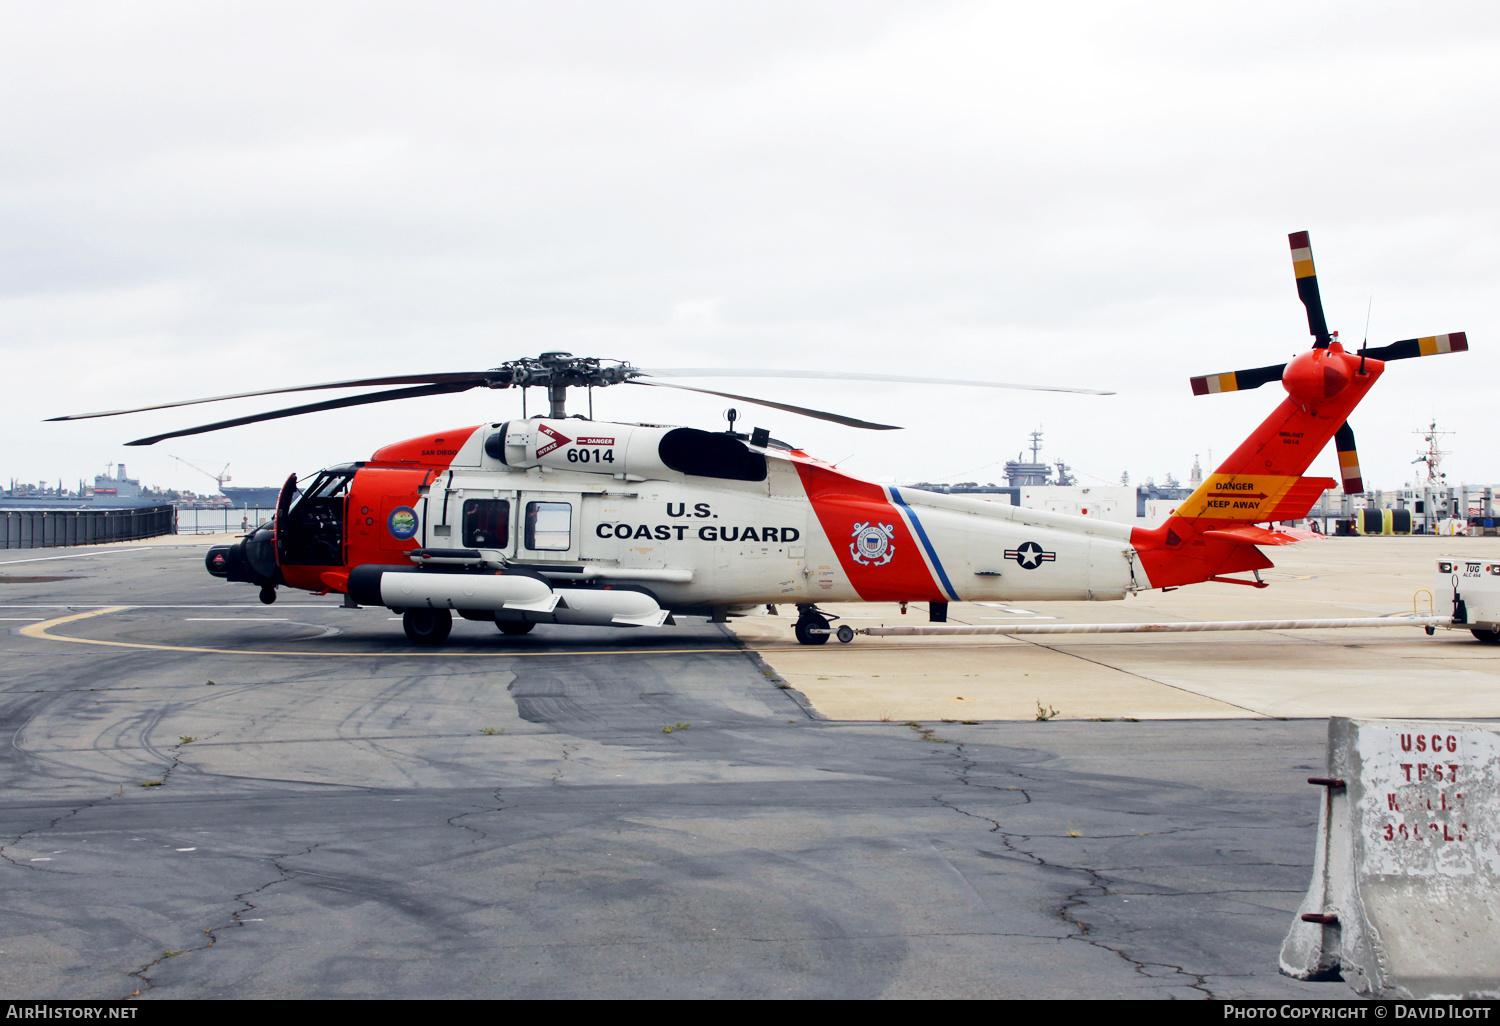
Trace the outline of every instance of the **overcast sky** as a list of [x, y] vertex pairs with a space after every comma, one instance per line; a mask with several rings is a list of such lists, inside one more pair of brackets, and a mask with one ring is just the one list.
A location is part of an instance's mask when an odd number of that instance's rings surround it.
[[[1116, 397], [780, 380], [719, 382], [720, 387], [907, 426], [904, 432], [868, 433], [743, 406], [745, 420], [873, 480], [993, 480], [1040, 426], [1047, 458], [1065, 457], [1086, 484], [1186, 476], [1195, 454], [1225, 456], [1285, 394], [1278, 388], [1194, 399], [1188, 377], [1282, 361], [1310, 344], [1285, 236], [1310, 229], [1330, 327], [1373, 343], [1467, 329], [1473, 352], [1394, 364], [1354, 418], [1367, 483], [1391, 488], [1408, 478], [1428, 419], [1449, 430], [1449, 480], [1500, 482], [1497, 194], [1500, 10], [1492, 3], [1107, 3], [831, 2], [257, 3], [8, 3], [0, 8], [0, 357], [5, 361], [0, 478], [75, 482], [120, 459], [147, 484], [213, 489], [169, 453], [258, 485], [357, 458], [397, 438], [518, 415], [515, 393], [486, 391], [339, 411], [128, 449], [126, 439], [297, 402], [268, 398], [79, 423], [40, 424], [45, 416], [372, 374], [476, 369], [553, 348], [654, 366], [759, 366], [972, 378], [1115, 389]], [[596, 417], [719, 426], [724, 400], [626, 386], [595, 394]], [[1313, 469], [1338, 476], [1331, 451]]]

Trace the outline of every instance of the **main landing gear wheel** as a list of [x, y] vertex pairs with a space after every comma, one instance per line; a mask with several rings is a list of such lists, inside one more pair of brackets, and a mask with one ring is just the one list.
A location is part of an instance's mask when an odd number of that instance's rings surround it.
[[498, 621], [496, 623], [499, 630], [504, 634], [508, 636], [515, 636], [524, 635], [532, 631], [535, 625], [533, 622]]
[[403, 627], [409, 640], [416, 645], [429, 646], [441, 645], [450, 634], [453, 622], [451, 613], [445, 609], [410, 609], [403, 614]]
[[829, 621], [821, 615], [815, 614], [809, 614], [800, 618], [794, 627], [794, 635], [799, 644], [810, 645], [819, 645], [826, 644], [831, 636], [827, 633], [812, 633], [813, 629], [827, 631], [829, 627]]
[[267, 605], [274, 604], [277, 598], [277, 592], [275, 588], [271, 586], [265, 586], [260, 590], [259, 599], [262, 603]]
[[1471, 629], [1471, 634], [1482, 643], [1491, 644], [1500, 644], [1500, 631], [1495, 630], [1475, 629]]

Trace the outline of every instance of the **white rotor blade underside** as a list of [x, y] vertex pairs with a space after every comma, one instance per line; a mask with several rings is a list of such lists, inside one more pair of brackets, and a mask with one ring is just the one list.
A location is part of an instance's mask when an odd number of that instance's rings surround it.
[[730, 377], [797, 378], [836, 380], [854, 380], [903, 383], [970, 386], [1022, 390], [1061, 392], [1095, 395], [1113, 395], [1115, 392], [1071, 387], [1033, 385], [972, 380], [874, 374], [854, 372], [708, 368], [653, 368], [641, 370], [644, 375], [666, 377]]

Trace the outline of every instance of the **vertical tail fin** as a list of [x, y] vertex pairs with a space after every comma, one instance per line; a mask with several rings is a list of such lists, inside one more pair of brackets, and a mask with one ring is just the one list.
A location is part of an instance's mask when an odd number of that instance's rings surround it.
[[1335, 435], [1344, 429], [1349, 415], [1383, 372], [1383, 364], [1374, 360], [1361, 361], [1334, 342], [1327, 348], [1308, 351], [1287, 364], [1282, 379], [1289, 396], [1195, 491], [1159, 529], [1136, 529], [1131, 540], [1154, 587], [1194, 583], [1219, 575], [1270, 567], [1271, 562], [1254, 545], [1223, 535], [1206, 538], [1206, 534], [1260, 523], [1303, 518], [1324, 491], [1337, 485], [1333, 479], [1302, 476]]

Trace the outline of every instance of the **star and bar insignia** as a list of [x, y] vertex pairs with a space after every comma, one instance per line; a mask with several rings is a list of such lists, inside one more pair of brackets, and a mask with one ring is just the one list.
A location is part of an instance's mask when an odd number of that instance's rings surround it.
[[1044, 551], [1040, 545], [1034, 542], [1029, 541], [1014, 549], [1006, 550], [1004, 554], [1005, 558], [1015, 560], [1021, 568], [1035, 569], [1044, 562], [1056, 561], [1056, 552]]

